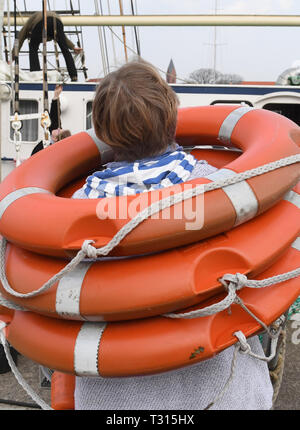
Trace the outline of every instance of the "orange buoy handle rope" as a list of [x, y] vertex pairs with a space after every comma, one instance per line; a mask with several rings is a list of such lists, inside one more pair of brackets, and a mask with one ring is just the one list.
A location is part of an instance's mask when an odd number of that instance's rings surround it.
[[[189, 319], [208, 316], [222, 311], [230, 307], [234, 303], [241, 305], [249, 313], [253, 316], [253, 313], [246, 308], [242, 301], [237, 295], [237, 291], [244, 287], [253, 288], [262, 288], [274, 285], [300, 276], [300, 267], [299, 267], [291, 271], [260, 280], [249, 280], [247, 276], [239, 273], [235, 274], [226, 274], [218, 280], [224, 285], [228, 292], [227, 296], [219, 302], [197, 310], [184, 313], [167, 313], [163, 315], [169, 318], [180, 318]], [[257, 320], [265, 329], [269, 332], [268, 328], [261, 320]], [[291, 246], [298, 247], [298, 238]]]

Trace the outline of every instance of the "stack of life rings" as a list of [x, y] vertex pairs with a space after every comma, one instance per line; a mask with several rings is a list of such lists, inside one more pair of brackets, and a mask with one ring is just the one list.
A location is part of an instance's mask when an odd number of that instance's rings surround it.
[[[300, 294], [299, 268], [300, 264], [300, 129], [294, 122], [274, 112], [242, 106], [214, 106], [183, 108], [179, 110], [176, 142], [191, 149], [193, 155], [219, 168], [216, 173], [175, 186], [138, 195], [112, 198], [83, 200], [70, 198], [75, 190], [81, 187], [86, 176], [108, 160], [110, 155], [106, 145], [98, 140], [92, 130], [76, 134], [34, 155], [9, 174], [0, 185], [1, 282], [0, 295], [9, 305], [0, 307], [0, 320], [6, 324], [4, 330], [7, 341], [22, 354], [40, 364], [56, 371], [58, 381], [64, 374], [71, 385], [75, 375], [111, 377], [147, 375], [184, 367], [211, 357], [239, 341], [235, 333], [241, 331], [246, 338], [262, 332], [287, 311]], [[63, 403], [54, 399], [52, 404], [55, 409], [64, 409]]]

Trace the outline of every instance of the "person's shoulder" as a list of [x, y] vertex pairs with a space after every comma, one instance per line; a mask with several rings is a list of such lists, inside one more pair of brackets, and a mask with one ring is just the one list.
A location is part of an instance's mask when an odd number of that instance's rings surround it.
[[32, 151], [31, 155], [33, 155], [43, 149], [43, 143], [41, 140], [34, 148]]

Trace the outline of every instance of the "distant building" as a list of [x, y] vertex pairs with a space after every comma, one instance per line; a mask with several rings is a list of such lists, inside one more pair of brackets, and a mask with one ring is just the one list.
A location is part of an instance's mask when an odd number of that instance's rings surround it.
[[172, 62], [172, 58], [171, 60], [168, 67], [166, 75], [166, 81], [169, 83], [176, 83], [176, 72], [173, 61]]

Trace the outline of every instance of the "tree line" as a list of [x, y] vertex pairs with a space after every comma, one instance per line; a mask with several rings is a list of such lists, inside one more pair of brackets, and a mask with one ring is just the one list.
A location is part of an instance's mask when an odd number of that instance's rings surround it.
[[227, 74], [229, 73], [224, 74], [218, 71], [211, 68], [201, 68], [196, 70], [189, 75], [187, 82], [191, 84], [236, 84], [240, 83], [244, 80], [240, 75], [236, 74]]

